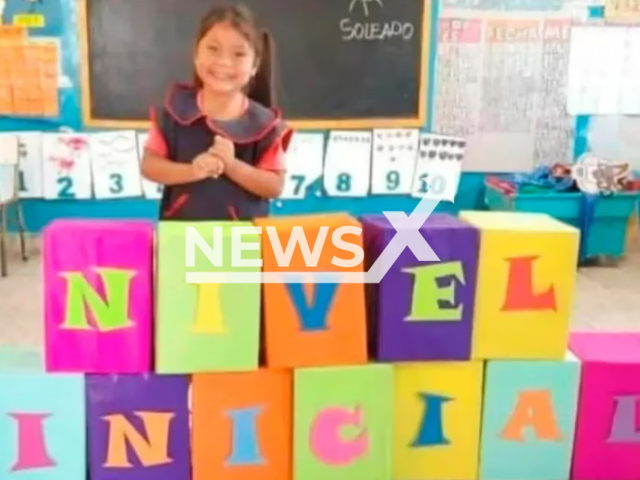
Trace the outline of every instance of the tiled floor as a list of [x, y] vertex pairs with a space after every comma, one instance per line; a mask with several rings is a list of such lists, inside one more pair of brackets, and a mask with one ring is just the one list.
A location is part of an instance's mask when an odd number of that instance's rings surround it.
[[[572, 319], [572, 329], [623, 330], [640, 330], [640, 241], [636, 239], [629, 245], [629, 254], [616, 266], [599, 266], [579, 269], [574, 313]], [[42, 327], [43, 323], [41, 267], [38, 241], [30, 241], [30, 259], [26, 264], [20, 261], [15, 243], [11, 243], [10, 274], [8, 278], [0, 278], [0, 345], [9, 345], [31, 347], [39, 347], [42, 343]]]

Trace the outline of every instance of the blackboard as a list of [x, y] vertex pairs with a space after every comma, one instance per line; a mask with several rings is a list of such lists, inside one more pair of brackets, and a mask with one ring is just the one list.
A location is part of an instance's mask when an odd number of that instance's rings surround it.
[[[278, 103], [288, 121], [296, 128], [332, 128], [415, 127], [425, 125], [430, 27], [430, 0], [244, 0], [244, 4], [254, 12], [262, 25], [270, 30], [275, 40], [277, 56], [276, 67]], [[84, 122], [89, 126], [122, 128], [147, 126], [149, 107], [162, 101], [168, 85], [176, 81], [191, 82], [194, 39], [200, 19], [213, 3], [207, 0], [80, 0], [79, 20], [81, 32]]]

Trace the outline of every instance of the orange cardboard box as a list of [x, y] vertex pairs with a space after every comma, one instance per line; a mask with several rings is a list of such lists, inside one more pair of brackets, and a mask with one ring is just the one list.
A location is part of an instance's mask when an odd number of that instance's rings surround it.
[[291, 480], [292, 436], [292, 373], [284, 370], [261, 370], [251, 372], [199, 374], [193, 374], [192, 437], [192, 463], [194, 480], [253, 480], [258, 479], [281, 480]]
[[[300, 283], [265, 283], [263, 287], [266, 363], [269, 367], [286, 368], [367, 363], [365, 302], [364, 283], [314, 283], [313, 279], [299, 277]], [[362, 275], [364, 266], [364, 258], [359, 259], [358, 247], [363, 252], [362, 231], [360, 223], [349, 215], [343, 214], [259, 218], [253, 222], [262, 229], [263, 261], [263, 272], [336, 272]], [[297, 239], [288, 265], [278, 264], [277, 259], [286, 257], [293, 245]], [[341, 266], [341, 261], [351, 261], [352, 266]], [[307, 251], [307, 262], [303, 250]]]

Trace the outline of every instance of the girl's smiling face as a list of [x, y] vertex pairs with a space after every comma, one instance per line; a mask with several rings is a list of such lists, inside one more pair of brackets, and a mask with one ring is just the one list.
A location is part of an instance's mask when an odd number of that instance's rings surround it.
[[241, 90], [249, 83], [257, 68], [257, 60], [255, 51], [250, 42], [244, 35], [227, 21], [214, 24], [202, 38], [196, 48], [194, 61], [196, 73], [206, 89], [213, 93], [222, 94], [232, 94]]

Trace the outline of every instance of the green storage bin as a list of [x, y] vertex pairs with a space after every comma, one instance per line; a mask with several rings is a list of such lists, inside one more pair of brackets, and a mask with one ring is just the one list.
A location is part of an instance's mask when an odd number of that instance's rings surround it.
[[[594, 220], [590, 229], [586, 247], [586, 257], [605, 256], [619, 258], [624, 254], [626, 247], [627, 224], [630, 216], [633, 212], [639, 197], [639, 192], [622, 192], [607, 196], [601, 196], [597, 201]], [[580, 214], [582, 202], [582, 193], [578, 192], [563, 193], [527, 194], [507, 194], [492, 185], [485, 185], [485, 204], [489, 210], [531, 212], [545, 213], [559, 220], [576, 227], [580, 229]]]

